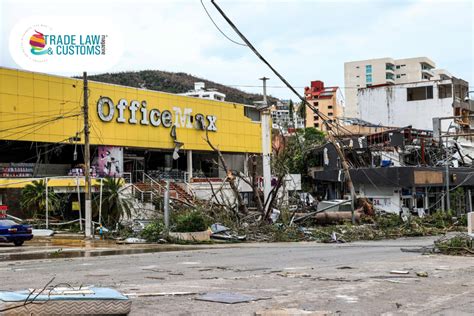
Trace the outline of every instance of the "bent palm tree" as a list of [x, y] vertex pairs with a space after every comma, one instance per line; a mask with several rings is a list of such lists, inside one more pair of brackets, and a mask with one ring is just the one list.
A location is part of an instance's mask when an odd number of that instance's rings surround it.
[[[121, 196], [120, 192], [122, 188], [123, 184], [120, 178], [111, 178], [109, 177], [104, 179], [103, 183], [102, 204], [102, 220], [103, 224], [107, 227], [114, 227], [120, 221], [122, 217], [127, 216], [131, 216], [131, 212], [132, 206], [130, 200]], [[95, 216], [99, 215], [98, 214], [98, 209], [100, 196], [96, 194], [94, 198], [95, 210]]]
[[[21, 197], [20, 201], [22, 209], [26, 210], [27, 215], [33, 218], [37, 218], [39, 214], [44, 214], [46, 207], [46, 184], [44, 180], [35, 180], [30, 184], [26, 185], [21, 192]], [[59, 199], [57, 195], [52, 188], [48, 188], [48, 210], [51, 212], [55, 211], [59, 203]]]

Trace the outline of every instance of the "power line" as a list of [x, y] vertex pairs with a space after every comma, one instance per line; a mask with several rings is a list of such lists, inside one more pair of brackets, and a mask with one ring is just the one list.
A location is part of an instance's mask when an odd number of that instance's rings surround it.
[[[225, 14], [220, 7], [216, 4], [214, 0], [211, 0], [211, 2], [216, 8], [223, 17], [232, 28], [252, 51], [261, 61], [269, 67], [272, 71], [299, 99], [317, 115], [323, 120], [325, 124], [329, 127], [330, 124], [335, 124], [335, 122], [330, 118], [322, 113], [306, 100], [303, 96], [299, 94], [291, 84], [270, 64], [258, 51], [252, 44], [240, 31], [235, 25]], [[340, 128], [346, 131], [348, 134], [353, 135], [350, 131], [345, 128], [341, 126]], [[328, 127], [328, 132], [330, 129]]]
[[223, 32], [218, 26], [213, 19], [205, 6], [203, 2], [203, 0], [201, 0], [201, 4], [207, 15], [219, 32], [226, 38], [233, 43], [242, 46], [247, 46], [247, 45], [240, 43], [232, 39]]

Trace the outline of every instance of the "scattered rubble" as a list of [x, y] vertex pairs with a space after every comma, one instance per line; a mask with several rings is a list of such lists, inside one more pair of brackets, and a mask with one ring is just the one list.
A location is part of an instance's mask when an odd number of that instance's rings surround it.
[[221, 303], [230, 304], [243, 303], [260, 300], [264, 300], [271, 299], [268, 297], [259, 297], [247, 295], [239, 293], [225, 292], [218, 292], [214, 293], [209, 293], [196, 297], [195, 300], [214, 302]]
[[458, 234], [454, 236], [445, 236], [441, 238], [434, 242], [434, 246], [437, 252], [444, 254], [451, 255], [474, 255], [474, 237], [467, 234]]
[[[435, 241], [433, 246], [410, 249], [404, 248], [399, 249], [403, 252], [416, 252], [424, 254], [436, 253], [440, 254], [453, 255], [461, 255], [470, 256], [474, 255], [474, 237], [464, 233], [459, 233], [455, 235], [444, 236]], [[436, 270], [449, 270], [445, 267], [441, 267]]]

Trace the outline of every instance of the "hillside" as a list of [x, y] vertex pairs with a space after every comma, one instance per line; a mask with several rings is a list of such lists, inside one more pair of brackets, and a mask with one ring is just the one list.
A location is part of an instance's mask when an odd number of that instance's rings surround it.
[[[88, 79], [95, 81], [116, 84], [172, 93], [183, 93], [194, 89], [194, 82], [205, 82], [206, 88], [208, 89], [212, 88], [216, 89], [220, 92], [226, 94], [226, 101], [247, 104], [253, 104], [253, 101], [262, 101], [262, 95], [246, 92], [188, 74], [179, 72], [177, 73], [155, 70], [143, 70], [145, 71], [130, 72], [108, 73], [96, 75], [90, 75]], [[278, 99], [269, 96], [269, 102], [274, 102]]]

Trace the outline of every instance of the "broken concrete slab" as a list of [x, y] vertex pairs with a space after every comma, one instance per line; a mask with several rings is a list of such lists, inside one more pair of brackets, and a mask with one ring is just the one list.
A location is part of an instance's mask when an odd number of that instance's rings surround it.
[[208, 230], [204, 231], [198, 232], [187, 232], [183, 233], [177, 232], [169, 232], [169, 236], [172, 238], [182, 241], [209, 241], [210, 239], [211, 232]]
[[244, 303], [254, 301], [271, 299], [268, 297], [257, 297], [249, 295], [239, 293], [231, 292], [216, 292], [212, 293], [209, 293], [196, 297], [195, 300], [214, 302], [228, 304]]
[[292, 308], [284, 308], [282, 309], [272, 309], [261, 311], [259, 311], [255, 312], [255, 316], [325, 316], [334, 315], [334, 313], [330, 311], [309, 311], [300, 309]]

